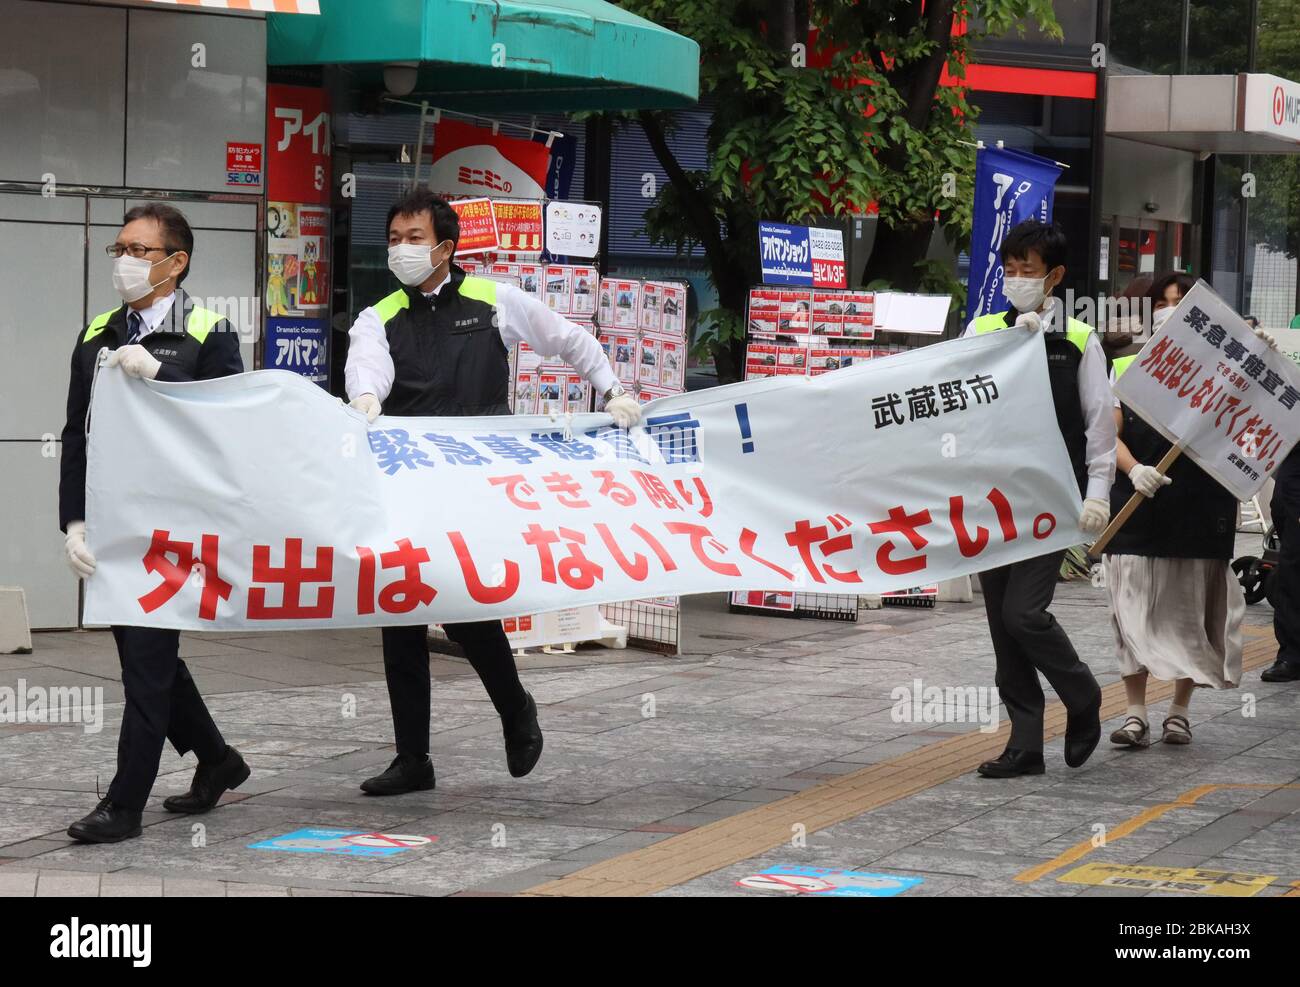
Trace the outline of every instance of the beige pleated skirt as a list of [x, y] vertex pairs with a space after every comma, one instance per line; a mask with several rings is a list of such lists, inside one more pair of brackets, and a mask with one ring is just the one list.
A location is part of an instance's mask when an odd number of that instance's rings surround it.
[[1131, 555], [1104, 555], [1103, 560], [1105, 583], [1111, 607], [1120, 674], [1128, 676], [1145, 670], [1159, 680], [1193, 679], [1197, 685], [1215, 688], [1234, 688], [1239, 684], [1242, 665], [1242, 622], [1246, 606], [1243, 591], [1226, 561], [1206, 559], [1156, 558]]

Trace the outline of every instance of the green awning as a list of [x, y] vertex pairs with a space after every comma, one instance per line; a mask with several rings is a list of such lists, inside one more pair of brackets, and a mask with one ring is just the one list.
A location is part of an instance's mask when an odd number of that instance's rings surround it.
[[393, 62], [420, 62], [418, 81], [409, 98], [456, 110], [493, 112], [514, 111], [532, 112], [685, 107], [698, 101], [699, 44], [601, 0], [547, 0], [543, 3], [479, 0], [320, 0], [320, 17], [268, 14], [267, 60], [271, 66], [341, 65], [361, 88], [383, 89], [383, 66]]

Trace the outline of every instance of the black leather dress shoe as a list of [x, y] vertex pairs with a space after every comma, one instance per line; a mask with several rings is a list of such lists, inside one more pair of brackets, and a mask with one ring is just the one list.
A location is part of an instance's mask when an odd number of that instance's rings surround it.
[[67, 831], [68, 836], [82, 843], [113, 843], [140, 836], [142, 812], [116, 805], [105, 797], [91, 813], [72, 824]]
[[360, 787], [364, 793], [374, 796], [387, 796], [434, 789], [436, 784], [434, 768], [429, 757], [398, 754], [386, 771], [363, 782]]
[[1010, 778], [1025, 775], [1040, 775], [1046, 772], [1042, 752], [1031, 752], [1008, 748], [996, 759], [979, 764], [977, 771], [981, 776], [993, 778]]
[[183, 795], [167, 797], [162, 805], [168, 811], [176, 813], [197, 814], [204, 813], [215, 807], [224, 792], [238, 787], [250, 776], [251, 770], [237, 750], [227, 745], [225, 758], [216, 765], [205, 765], [200, 763], [196, 769], [189, 791]]
[[1100, 693], [1095, 701], [1077, 714], [1071, 713], [1067, 715], [1067, 723], [1064, 741], [1064, 759], [1068, 767], [1078, 767], [1085, 763], [1097, 746], [1101, 737], [1101, 724], [1099, 716], [1101, 701]]
[[527, 694], [527, 703], [523, 709], [512, 716], [502, 718], [508, 769], [512, 776], [518, 778], [529, 774], [540, 758], [543, 747], [543, 738], [537, 716], [537, 707], [531, 694]]
[[1261, 673], [1261, 680], [1267, 682], [1291, 682], [1300, 680], [1300, 663], [1293, 662], [1278, 658], [1274, 664]]

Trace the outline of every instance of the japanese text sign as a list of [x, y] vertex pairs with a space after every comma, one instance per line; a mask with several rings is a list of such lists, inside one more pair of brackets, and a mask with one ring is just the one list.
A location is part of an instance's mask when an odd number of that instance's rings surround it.
[[629, 432], [613, 428], [606, 414], [575, 414], [569, 433], [546, 416], [366, 419], [294, 374], [268, 370], [188, 384], [140, 381], [105, 367], [95, 382], [88, 464], [88, 541], [99, 566], [87, 583], [86, 622], [192, 629], [297, 628], [479, 620], [634, 598], [751, 589], [874, 594], [975, 572], [1081, 543], [1078, 491], [1052, 409], [1043, 346], [1026, 330], [1010, 330], [936, 345], [810, 378], [776, 377], [663, 398], [645, 405], [645, 423]]
[[759, 241], [763, 284], [799, 285], [826, 288], [842, 288], [847, 287], [842, 230], [827, 229], [762, 221], [759, 225]]
[[262, 182], [262, 144], [239, 142], [226, 142], [226, 157], [227, 185], [260, 187]]
[[1116, 395], [1201, 467], [1242, 501], [1255, 495], [1300, 436], [1300, 372], [1285, 353], [1270, 348], [1254, 334], [1244, 320], [1203, 281], [1198, 282], [1116, 382]]
[[500, 243], [500, 249], [505, 252], [524, 253], [540, 253], [542, 249], [543, 222], [542, 217], [542, 202], [536, 201], [492, 200], [492, 206]]
[[500, 244], [492, 200], [487, 198], [454, 200], [448, 204], [456, 212], [459, 222], [459, 238], [456, 249], [456, 256], [494, 251]]
[[323, 89], [273, 84], [267, 86], [267, 149], [268, 167], [267, 190], [270, 200], [327, 205], [330, 201], [330, 164], [331, 150], [330, 119], [327, 95]]

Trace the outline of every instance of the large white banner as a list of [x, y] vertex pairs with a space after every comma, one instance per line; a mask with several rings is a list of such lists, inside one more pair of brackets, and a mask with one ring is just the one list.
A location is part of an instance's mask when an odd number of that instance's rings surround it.
[[212, 381], [170, 384], [127, 379], [117, 368], [100, 369], [93, 396], [88, 471], [88, 542], [99, 566], [87, 583], [86, 622], [194, 629], [299, 628], [477, 620], [634, 598], [747, 589], [873, 594], [970, 573], [1081, 543], [1079, 493], [1053, 413], [1042, 336], [1012, 328], [845, 368], [815, 378], [775, 377], [666, 398], [647, 404], [645, 425], [629, 433], [612, 428], [607, 414], [584, 414], [567, 421], [538, 416], [479, 418], [381, 418], [368, 428], [363, 417], [292, 373], [265, 370]]
[[1183, 445], [1185, 454], [1242, 501], [1257, 493], [1300, 436], [1300, 372], [1284, 351], [1271, 349], [1253, 333], [1247, 323], [1204, 282], [1199, 280], [1117, 381], [1115, 395], [1173, 443]]

